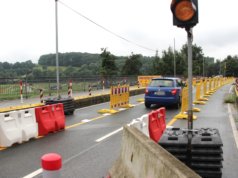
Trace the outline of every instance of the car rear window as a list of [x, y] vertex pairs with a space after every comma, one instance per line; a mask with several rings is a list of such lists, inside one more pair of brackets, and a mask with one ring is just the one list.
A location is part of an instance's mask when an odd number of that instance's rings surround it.
[[150, 86], [155, 87], [173, 87], [173, 80], [171, 80], [167, 79], [169, 80], [163, 79], [164, 80], [160, 79], [155, 79], [151, 81]]

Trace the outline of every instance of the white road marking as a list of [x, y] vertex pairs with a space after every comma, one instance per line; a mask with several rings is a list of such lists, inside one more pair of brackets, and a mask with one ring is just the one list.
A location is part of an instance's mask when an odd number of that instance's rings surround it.
[[91, 120], [87, 119], [85, 119], [80, 122], [84, 123], [91, 122]]
[[43, 171], [41, 168], [23, 177], [24, 178], [32, 178], [42, 173]]
[[[238, 150], [238, 134], [236, 126], [232, 113], [231, 108], [231, 104], [228, 104], [228, 112], [229, 118], [233, 133], [237, 148]], [[230, 94], [232, 92], [232, 88], [234, 87], [231, 87], [229, 91]]]
[[231, 110], [231, 108], [229, 107], [231, 107], [229, 103], [228, 105], [228, 112], [229, 118], [233, 133], [237, 148], [238, 150], [238, 134], [236, 126], [234, 120]]
[[123, 127], [120, 127], [120, 128], [102, 137], [94, 141], [96, 142], [100, 142], [104, 140], [117, 133], [123, 130]]
[[126, 108], [119, 108], [119, 111], [123, 111], [127, 109]]
[[107, 116], [112, 115], [110, 113], [107, 113], [103, 114], [103, 116]]

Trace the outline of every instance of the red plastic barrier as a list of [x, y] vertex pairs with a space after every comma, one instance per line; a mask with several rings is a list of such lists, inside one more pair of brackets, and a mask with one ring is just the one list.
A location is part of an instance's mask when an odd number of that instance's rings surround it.
[[160, 126], [160, 123], [158, 119], [158, 112], [156, 111], [151, 111], [153, 112], [149, 113], [149, 132], [150, 138], [156, 142], [157, 143], [162, 135], [162, 130]]
[[163, 107], [158, 110], [159, 113], [158, 118], [160, 122], [162, 130], [163, 133], [166, 128], [166, 124], [165, 120], [166, 116], [166, 112], [165, 107]]
[[60, 104], [56, 104], [52, 105], [53, 116], [55, 120], [56, 131], [60, 130], [65, 129], [65, 118], [64, 111], [64, 107], [62, 103], [58, 103]]
[[38, 128], [39, 136], [43, 136], [46, 135], [51, 132], [55, 132], [60, 130], [65, 129], [65, 121], [64, 108], [62, 103], [58, 103], [58, 104], [44, 106], [35, 108], [36, 120], [38, 124]]
[[50, 132], [54, 132], [55, 130], [55, 122], [53, 117], [51, 105], [47, 105], [49, 106], [44, 106], [35, 108], [35, 110], [36, 120], [38, 124], [38, 128], [39, 136], [43, 136], [48, 134]]
[[156, 142], [157, 143], [162, 135], [164, 131], [166, 128], [165, 118], [166, 114], [164, 106], [163, 108], [161, 108], [155, 111], [153, 111], [150, 113], [149, 114], [149, 124], [148, 122], [149, 132], [150, 138]]

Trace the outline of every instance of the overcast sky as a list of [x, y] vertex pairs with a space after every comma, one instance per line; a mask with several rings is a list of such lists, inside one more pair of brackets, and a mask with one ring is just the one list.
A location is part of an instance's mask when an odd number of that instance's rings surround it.
[[[171, 0], [60, 0], [60, 1], [104, 27], [134, 43], [144, 46], [153, 50], [147, 50], [120, 39], [102, 29], [78, 15], [60, 3], [58, 3], [59, 35], [59, 52], [78, 52], [101, 53], [100, 48], [107, 47], [112, 54], [126, 56], [132, 53], [147, 56], [154, 56], [157, 49], [160, 56], [162, 50], [166, 50], [169, 46], [173, 47], [174, 37], [175, 39], [175, 48], [178, 49], [187, 41], [185, 30], [172, 26], [172, 15], [170, 9]], [[11, 62], [31, 60], [36, 64], [41, 54], [55, 53], [55, 0], [0, 0], [0, 62], [6, 61]], [[238, 5], [238, 0], [228, 0], [224, 1], [218, 0], [199, 0], [199, 24], [194, 27], [194, 43], [201, 46], [205, 55], [219, 59], [223, 59], [228, 55], [238, 55], [238, 23], [237, 21], [238, 13], [237, 9]]]

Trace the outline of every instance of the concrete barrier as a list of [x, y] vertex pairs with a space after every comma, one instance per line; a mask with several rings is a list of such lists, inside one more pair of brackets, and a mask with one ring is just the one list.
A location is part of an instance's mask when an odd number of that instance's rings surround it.
[[135, 127], [124, 126], [123, 133], [122, 143], [120, 156], [112, 167], [109, 171], [109, 176], [112, 178], [119, 178], [123, 177], [132, 178], [202, 178], [192, 170], [182, 163], [156, 143], [147, 137]]

